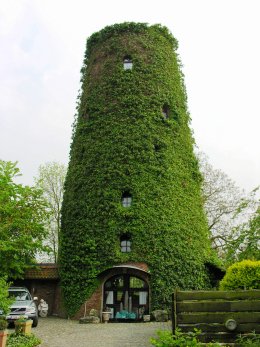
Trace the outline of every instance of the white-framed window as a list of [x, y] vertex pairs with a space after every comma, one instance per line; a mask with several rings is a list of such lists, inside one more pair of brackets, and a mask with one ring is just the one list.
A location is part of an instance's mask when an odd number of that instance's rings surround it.
[[131, 241], [129, 240], [125, 240], [121, 241], [121, 252], [125, 253], [130, 252], [131, 252]]
[[124, 56], [123, 64], [124, 70], [132, 70], [133, 64], [132, 60], [130, 56], [126, 56], [125, 58]]
[[131, 252], [131, 236], [128, 234], [123, 234], [120, 239], [120, 243], [121, 251], [122, 253], [126, 253]]
[[130, 207], [132, 203], [132, 197], [129, 193], [129, 195], [127, 194], [123, 194], [122, 199], [122, 206], [125, 207]]

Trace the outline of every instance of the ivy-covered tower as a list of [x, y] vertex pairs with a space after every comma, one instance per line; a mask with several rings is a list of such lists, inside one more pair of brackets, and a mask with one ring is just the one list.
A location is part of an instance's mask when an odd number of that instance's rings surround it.
[[111, 318], [120, 318], [120, 310], [128, 311], [134, 319], [153, 308], [164, 306], [175, 287], [186, 289], [203, 288], [209, 285], [206, 265], [209, 248], [206, 220], [203, 211], [200, 188], [201, 178], [193, 149], [193, 140], [190, 129], [183, 78], [177, 53], [177, 41], [164, 26], [135, 23], [124, 23], [107, 27], [88, 38], [82, 74], [82, 87], [72, 143], [62, 211], [62, 223], [60, 239], [60, 270], [65, 303], [70, 315], [75, 313], [83, 303], [91, 297], [97, 288], [101, 288], [100, 310], [111, 309]]

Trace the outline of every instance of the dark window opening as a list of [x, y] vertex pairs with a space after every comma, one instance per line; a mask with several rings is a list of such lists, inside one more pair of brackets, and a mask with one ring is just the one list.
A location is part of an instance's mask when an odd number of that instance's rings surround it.
[[122, 198], [122, 206], [125, 207], [130, 207], [132, 203], [132, 198], [131, 194], [127, 193], [129, 192], [124, 192], [126, 193], [123, 193]]
[[155, 152], [159, 152], [161, 150], [161, 146], [158, 144], [154, 144], [154, 148]]
[[132, 70], [133, 65], [132, 60], [133, 59], [129, 56], [125, 56], [123, 62], [124, 70]]
[[114, 277], [106, 282], [105, 287], [107, 289], [119, 289], [123, 287], [124, 285], [124, 280], [123, 276], [118, 276]]
[[162, 109], [162, 113], [164, 118], [167, 119], [169, 118], [169, 115], [170, 111], [169, 106], [165, 104]]
[[89, 115], [86, 113], [82, 115], [82, 118], [86, 120], [90, 119], [89, 118]]
[[131, 252], [131, 235], [127, 234], [123, 234], [120, 238], [120, 242], [121, 252], [123, 253], [127, 253]]

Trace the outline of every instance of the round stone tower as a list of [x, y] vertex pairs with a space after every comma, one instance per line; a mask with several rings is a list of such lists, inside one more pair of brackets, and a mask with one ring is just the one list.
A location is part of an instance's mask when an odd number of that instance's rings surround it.
[[82, 88], [78, 106], [78, 114], [75, 123], [63, 204], [59, 262], [64, 299], [70, 315], [75, 313], [83, 303], [96, 293], [97, 309], [111, 311], [111, 318], [122, 318], [120, 311], [125, 311], [136, 320], [153, 308], [164, 307], [170, 300], [170, 295], [175, 287], [185, 289], [202, 288], [208, 285], [208, 274], [205, 266], [209, 250], [207, 227], [200, 194], [201, 178], [193, 151], [193, 140], [189, 126], [189, 115], [187, 111], [186, 96], [177, 50], [177, 41], [166, 28], [159, 25], [150, 26], [140, 23], [124, 23], [107, 27], [89, 37], [82, 71]]

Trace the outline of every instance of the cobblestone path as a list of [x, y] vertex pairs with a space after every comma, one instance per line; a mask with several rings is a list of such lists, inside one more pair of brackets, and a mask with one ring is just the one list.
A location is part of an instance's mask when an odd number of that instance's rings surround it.
[[119, 323], [97, 324], [80, 324], [76, 321], [74, 321], [49, 317], [51, 318], [40, 318], [38, 327], [33, 329], [33, 333], [41, 339], [42, 341], [41, 347], [129, 347], [150, 347], [151, 345], [149, 341], [151, 336], [156, 336], [156, 331], [160, 330], [171, 329], [170, 323], [159, 323], [155, 322], [143, 323]]

